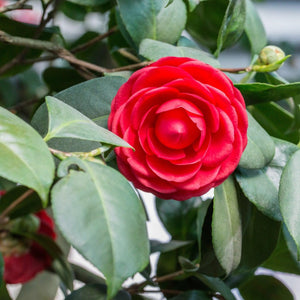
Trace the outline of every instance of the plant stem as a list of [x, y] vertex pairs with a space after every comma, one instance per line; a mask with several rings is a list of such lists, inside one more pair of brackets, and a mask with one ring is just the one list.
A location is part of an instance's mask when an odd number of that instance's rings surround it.
[[118, 31], [118, 29], [115, 25], [115, 27], [112, 27], [109, 31], [94, 38], [83, 44], [77, 46], [70, 50], [70, 52], [75, 53], [77, 53], [85, 50], [89, 47], [96, 43], [97, 42], [102, 40], [114, 33]]
[[12, 210], [19, 204], [23, 201], [29, 196], [34, 193], [34, 190], [30, 189], [28, 190], [18, 198], [14, 201], [7, 207], [3, 211], [0, 215], [0, 220], [1, 220], [5, 219]]

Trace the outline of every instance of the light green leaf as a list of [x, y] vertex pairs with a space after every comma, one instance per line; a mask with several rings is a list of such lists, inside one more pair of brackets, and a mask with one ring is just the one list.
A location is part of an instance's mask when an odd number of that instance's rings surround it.
[[206, 1], [204, 0], [188, 0], [189, 7], [189, 11], [192, 12], [201, 1]]
[[59, 280], [58, 276], [52, 273], [45, 271], [40, 273], [34, 278], [34, 279], [22, 285], [22, 288], [16, 300], [17, 300], [39, 299], [44, 300], [53, 300], [56, 296], [59, 285]]
[[118, 0], [117, 2], [119, 6], [121, 18], [128, 32], [135, 43], [137, 47], [143, 39], [148, 38], [156, 40], [159, 40], [170, 43], [175, 43], [179, 38], [185, 26], [187, 16], [186, 7], [183, 0], [175, 0], [167, 6], [168, 1], [164, 0]]
[[294, 300], [295, 298], [286, 286], [279, 280], [274, 277], [266, 275], [258, 275], [251, 278], [240, 286], [239, 290], [244, 300], [264, 300], [268, 299], [285, 300]]
[[[77, 250], [103, 273], [107, 280], [109, 298], [116, 294], [124, 280], [145, 268], [148, 263], [149, 255], [149, 245], [146, 228], [146, 216], [141, 202], [128, 182], [120, 173], [109, 167], [99, 164], [77, 160], [79, 166], [83, 171], [73, 171], [54, 185], [52, 192], [52, 198], [53, 210], [56, 223], [65, 237]], [[74, 159], [69, 163], [74, 164]]]
[[300, 94], [300, 82], [294, 82], [296, 83], [282, 84], [275, 85], [264, 83], [255, 83], [235, 84], [235, 87], [240, 90], [244, 98], [247, 105], [251, 105], [265, 102], [276, 101], [295, 96]]
[[126, 142], [111, 132], [106, 129], [101, 127], [96, 124], [90, 119], [81, 113], [70, 106], [59, 100], [53, 97], [46, 97], [46, 102], [49, 114], [49, 119], [48, 132], [44, 139], [46, 142], [53, 138], [76, 138], [86, 140], [95, 141], [116, 146], [130, 147], [130, 145]]
[[300, 256], [300, 192], [300, 150], [297, 150], [291, 157], [288, 161], [282, 173], [279, 189], [279, 199], [281, 212], [285, 223], [291, 235], [295, 241], [297, 246], [298, 252], [298, 261]]
[[276, 149], [274, 157], [270, 163], [264, 168], [255, 170], [239, 168], [235, 175], [240, 186], [246, 196], [260, 211], [269, 217], [276, 220], [280, 220], [282, 219], [280, 211], [278, 195], [279, 187], [279, 183], [283, 168], [293, 153], [299, 149], [293, 144], [278, 139], [274, 139]]
[[[78, 84], [56, 94], [55, 97], [79, 111], [98, 125], [102, 127], [107, 127], [107, 121], [111, 108], [111, 102], [120, 87], [125, 81], [127, 80], [121, 77], [101, 77]], [[53, 139], [49, 142], [49, 146], [62, 151], [71, 152], [87, 152], [99, 147], [99, 143], [91, 141], [66, 138], [59, 138], [57, 139]], [[37, 110], [33, 117], [32, 122], [33, 127], [43, 136], [46, 135], [48, 127], [48, 114], [46, 104], [42, 104]]]
[[246, 4], [245, 0], [229, 0], [229, 1], [222, 23], [218, 36], [217, 41], [217, 48], [214, 54], [217, 58], [222, 49], [231, 46], [235, 44], [241, 36], [243, 32], [246, 19]]
[[228, 177], [224, 183], [215, 188], [214, 206], [213, 210], [212, 229], [212, 237], [214, 249], [217, 257], [221, 265], [228, 274], [236, 268], [240, 264], [242, 245], [242, 228], [239, 211], [237, 196], [234, 181], [232, 177]]
[[163, 253], [175, 250], [185, 246], [190, 245], [194, 243], [194, 241], [186, 241], [172, 240], [166, 243], [163, 243], [157, 240], [150, 240], [151, 253], [158, 252]]
[[274, 142], [264, 129], [260, 126], [250, 113], [248, 113], [248, 130], [247, 135], [248, 139], [248, 143], [242, 155], [239, 165], [240, 167], [250, 169], [256, 169], [261, 168], [271, 161], [275, 153], [275, 149]]
[[246, 14], [245, 31], [248, 38], [251, 46], [251, 50], [252, 54], [259, 54], [262, 48], [266, 45], [267, 41], [266, 33], [264, 27], [256, 9], [254, 5], [251, 0], [246, 0]]
[[211, 65], [215, 67], [219, 67], [219, 62], [215, 59], [209, 54], [199, 49], [191, 48], [192, 47], [175, 46], [162, 42], [149, 39], [145, 39], [140, 43], [139, 53], [147, 59], [155, 61], [163, 57], [169, 56], [184, 57], [188, 57], [200, 60]]
[[175, 42], [179, 39], [181, 34], [185, 27], [187, 16], [186, 6], [182, 0], [174, 0], [171, 4], [161, 10], [158, 14], [156, 20], [156, 40], [161, 41], [171, 44]]
[[33, 189], [37, 192], [43, 201], [44, 206], [47, 204], [48, 193], [54, 177], [54, 162], [46, 144], [41, 137], [32, 127], [16, 116], [8, 111], [0, 107], [0, 154], [0, 176]]

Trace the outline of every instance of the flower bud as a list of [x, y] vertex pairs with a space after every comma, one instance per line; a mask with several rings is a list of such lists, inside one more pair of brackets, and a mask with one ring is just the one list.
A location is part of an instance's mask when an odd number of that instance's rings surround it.
[[280, 68], [283, 63], [286, 59], [290, 57], [290, 55], [286, 56], [282, 49], [276, 46], [270, 45], [265, 47], [261, 50], [261, 51], [257, 60], [257, 61], [252, 68], [253, 71], [260, 72], [271, 72], [275, 71], [279, 68]]
[[262, 65], [269, 65], [277, 62], [281, 60], [285, 57], [285, 53], [279, 47], [271, 45], [264, 47], [261, 51], [259, 55], [259, 60]]

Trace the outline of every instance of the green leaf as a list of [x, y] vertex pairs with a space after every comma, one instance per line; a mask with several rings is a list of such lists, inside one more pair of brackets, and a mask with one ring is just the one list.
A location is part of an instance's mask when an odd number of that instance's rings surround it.
[[99, 126], [90, 119], [81, 113], [70, 106], [59, 100], [53, 97], [49, 96], [45, 98], [49, 114], [49, 119], [48, 132], [44, 139], [46, 142], [53, 138], [64, 138], [62, 137], [76, 138], [84, 140], [97, 141], [99, 142], [116, 146], [131, 147], [129, 144], [111, 132], [106, 129]]
[[201, 1], [206, 1], [204, 0], [187, 0], [189, 7], [189, 11], [192, 12]]
[[264, 268], [265, 268], [280, 272], [291, 273], [295, 274], [300, 275], [300, 264], [296, 259], [296, 258], [290, 251], [286, 241], [283, 233], [281, 233], [279, 237], [278, 243], [274, 251], [270, 257], [266, 260], [262, 266]]
[[279, 199], [281, 212], [285, 223], [291, 235], [296, 243], [298, 250], [298, 261], [300, 256], [300, 217], [299, 219], [300, 211], [300, 187], [299, 183], [300, 179], [300, 150], [297, 150], [291, 157], [288, 161], [282, 173], [279, 189]]
[[1, 252], [0, 255], [0, 286], [3, 285], [3, 281], [4, 267], [4, 262]]
[[[73, 292], [64, 299], [67, 300], [105, 300], [107, 299], [106, 294], [106, 287], [102, 285], [98, 284], [89, 284]], [[131, 299], [130, 294], [124, 291], [121, 291], [112, 299], [117, 300], [129, 300]]]
[[60, 91], [70, 87], [83, 81], [84, 81], [84, 78], [83, 78], [78, 74], [76, 70], [70, 68], [54, 67], [48, 67], [43, 73], [43, 78], [46, 83], [51, 90], [52, 91]]
[[[52, 191], [52, 202], [54, 215], [56, 223], [65, 237], [78, 251], [98, 268], [106, 276], [108, 288], [108, 299], [116, 294], [124, 280], [145, 268], [148, 263], [149, 245], [147, 237], [145, 212], [141, 203], [135, 192], [121, 174], [109, 167], [84, 161], [77, 160], [77, 162], [83, 171], [74, 171], [56, 183]], [[69, 163], [74, 164], [74, 159]]]
[[211, 0], [207, 1], [202, 1], [196, 7], [189, 15], [186, 28], [189, 33], [192, 37], [202, 45], [208, 48], [213, 52], [217, 49], [217, 41], [220, 30], [225, 13], [228, 6], [228, 0]]
[[221, 265], [228, 274], [235, 269], [240, 264], [242, 245], [242, 223], [241, 225], [239, 210], [237, 196], [233, 178], [229, 176], [224, 183], [215, 188], [214, 206], [213, 211], [212, 230], [213, 244], [216, 255]]
[[287, 287], [279, 280], [274, 277], [266, 275], [258, 275], [253, 277], [238, 288], [244, 300], [264, 300], [268, 299], [285, 300], [293, 300], [294, 297]]
[[239, 89], [243, 96], [247, 105], [251, 105], [260, 103], [273, 101], [277, 101], [300, 94], [300, 82], [296, 82], [294, 83], [274, 85], [265, 83], [255, 83], [235, 84], [235, 87]]
[[272, 102], [267, 102], [269, 103], [264, 103], [258, 104], [249, 108], [249, 110], [253, 116], [268, 133], [272, 136], [294, 143], [298, 143], [299, 139], [299, 126], [292, 126], [296, 125], [296, 121], [293, 115], [281, 106], [276, 103]]
[[274, 250], [277, 244], [281, 223], [271, 219], [262, 214], [242, 193], [239, 189], [237, 189], [243, 229], [242, 244], [242, 251], [241, 262], [236, 272], [248, 272], [261, 265], [265, 261], [267, 260]]
[[16, 116], [8, 111], [0, 107], [0, 118], [1, 122], [0, 127], [0, 154], [0, 176], [33, 189], [37, 192], [43, 201], [43, 205], [47, 205], [48, 193], [54, 177], [54, 162], [46, 144], [37, 132], [32, 127]]
[[282, 219], [280, 211], [278, 195], [279, 187], [279, 183], [282, 172], [283, 169], [291, 155], [299, 149], [295, 145], [278, 139], [274, 139], [275, 145], [275, 155], [271, 162], [265, 167], [261, 169], [254, 170], [239, 168], [235, 174], [237, 180], [246, 197], [263, 213], [269, 217], [278, 220]]
[[139, 54], [150, 60], [155, 61], [163, 57], [169, 56], [184, 57], [188, 57], [200, 60], [211, 65], [215, 67], [219, 67], [219, 62], [212, 57], [211, 55], [199, 49], [192, 48], [188, 47], [179, 46], [175, 46], [162, 42], [149, 39], [145, 39], [141, 42], [139, 50]]
[[182, 0], [175, 0], [170, 4], [166, 6], [167, 2], [160, 0], [118, 0], [117, 2], [120, 10], [120, 14], [124, 24], [134, 43], [138, 46], [142, 40], [148, 38], [173, 44], [178, 40], [185, 26], [187, 16], [186, 15], [186, 6]]
[[185, 201], [167, 200], [163, 200], [156, 197], [156, 206], [159, 217], [167, 230], [171, 235], [173, 239], [180, 240], [196, 240], [197, 238], [196, 217], [197, 219], [198, 208], [202, 202], [201, 198], [197, 197]]
[[2, 281], [2, 283], [0, 285], [0, 299], [3, 300], [12, 300], [7, 290], [6, 284]]
[[[28, 214], [36, 212], [42, 209], [42, 205], [41, 200], [37, 194], [38, 193], [34, 193], [30, 195], [26, 198], [26, 199], [13, 208], [9, 214], [10, 219], [12, 219], [27, 215]], [[1, 212], [6, 208], [14, 201], [22, 195], [29, 189], [23, 186], [18, 186], [10, 190], [4, 195], [1, 197], [0, 206], [0, 212]]]
[[187, 241], [171, 240], [170, 242], [164, 243], [161, 242], [157, 240], [150, 240], [151, 253], [158, 252], [163, 253], [175, 250], [185, 246], [190, 245], [194, 243], [194, 241]]
[[170, 300], [211, 300], [211, 298], [206, 292], [197, 290], [192, 290], [188, 291], [178, 295], [178, 296], [170, 298]]
[[40, 273], [34, 278], [34, 279], [22, 285], [22, 286], [21, 290], [16, 299], [17, 300], [39, 299], [46, 300], [53, 300], [56, 296], [59, 285], [59, 280], [58, 276], [52, 273], [45, 271]]
[[[84, 82], [67, 89], [55, 95], [55, 97], [79, 111], [87, 117], [93, 120], [98, 125], [102, 127], [107, 126], [107, 121], [111, 108], [111, 102], [120, 87], [126, 80], [121, 77], [101, 77]], [[54, 139], [49, 142], [49, 145], [54, 148], [62, 151], [73, 152], [87, 152], [99, 147], [99, 142], [85, 141], [76, 139], [62, 138]], [[42, 104], [34, 115], [32, 120], [32, 124], [43, 136], [47, 133], [48, 125], [48, 114], [46, 104]]]
[[275, 149], [274, 142], [264, 129], [260, 126], [250, 113], [248, 113], [248, 129], [247, 134], [248, 142], [246, 148], [243, 153], [239, 165], [240, 167], [248, 169], [257, 169], [263, 167], [271, 161], [275, 153]]
[[241, 36], [243, 32], [246, 19], [246, 4], [245, 0], [229, 0], [229, 1], [222, 23], [218, 36], [217, 41], [217, 48], [214, 54], [217, 58], [220, 53], [222, 49], [229, 47], [235, 44]]
[[194, 273], [194, 277], [195, 276], [213, 291], [215, 292], [219, 292], [226, 300], [236, 300], [230, 289], [221, 279], [213, 277], [211, 277], [198, 273]]
[[251, 50], [252, 54], [259, 54], [259, 53], [263, 47], [267, 44], [267, 39], [265, 30], [263, 24], [255, 7], [251, 0], [246, 0], [246, 13], [245, 32], [247, 36], [251, 46]]
[[96, 6], [104, 4], [110, 1], [111, 0], [68, 0], [69, 2], [84, 6]]
[[207, 215], [208, 209], [213, 200], [209, 199], [205, 200], [207, 201], [202, 201], [202, 202], [198, 209], [197, 217], [196, 221], [197, 231], [198, 244], [199, 252], [199, 256], [197, 262], [200, 263], [201, 259], [202, 238], [202, 235], [203, 227], [206, 215]]

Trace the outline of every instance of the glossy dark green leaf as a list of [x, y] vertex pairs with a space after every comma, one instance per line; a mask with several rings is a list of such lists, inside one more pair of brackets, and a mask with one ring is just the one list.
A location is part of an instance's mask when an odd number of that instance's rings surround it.
[[248, 115], [248, 127], [247, 136], [248, 140], [246, 148], [243, 153], [239, 165], [240, 167], [248, 169], [258, 169], [263, 167], [271, 161], [275, 153], [275, 149], [274, 142], [268, 134], [259, 124], [252, 116], [249, 112]]
[[228, 6], [228, 0], [211, 0], [209, 1], [202, 1], [196, 7], [189, 15], [186, 28], [193, 38], [201, 44], [207, 47], [214, 52], [217, 48], [217, 41], [219, 33], [226, 10]]
[[43, 73], [43, 78], [46, 83], [51, 90], [57, 92], [63, 90], [81, 82], [84, 81], [84, 77], [83, 79], [74, 69], [69, 68], [53, 67], [48, 67]]
[[274, 157], [270, 163], [265, 167], [261, 169], [254, 170], [239, 168], [235, 175], [240, 186], [247, 198], [263, 213], [271, 218], [278, 220], [282, 219], [280, 211], [278, 195], [279, 187], [279, 183], [282, 172], [283, 169], [290, 157], [294, 152], [298, 150], [298, 147], [293, 144], [278, 139], [274, 139], [276, 148]]
[[[95, 265], [106, 276], [108, 288], [108, 297], [115, 295], [120, 288], [123, 281], [137, 272], [143, 270], [148, 263], [149, 247], [146, 228], [146, 217], [141, 203], [131, 186], [120, 173], [104, 165], [76, 160], [83, 171], [72, 171], [55, 185], [52, 191], [52, 200], [54, 215], [56, 223], [65, 237], [81, 254]], [[60, 170], [58, 174], [64, 173]]]
[[256, 83], [234, 84], [241, 92], [244, 98], [247, 105], [251, 105], [260, 103], [273, 101], [277, 101], [300, 94], [300, 85], [299, 81], [294, 83], [274, 85], [265, 83]]
[[58, 276], [52, 273], [45, 271], [40, 273], [35, 277], [35, 278], [28, 282], [22, 285], [22, 286], [21, 290], [16, 299], [17, 300], [39, 299], [48, 300], [53, 300], [56, 296], [59, 285], [59, 280]]
[[191, 13], [201, 1], [207, 1], [205, 0], [186, 0], [188, 4], [189, 10]]
[[230, 289], [220, 278], [212, 277], [207, 276], [199, 273], [194, 273], [194, 277], [195, 276], [213, 291], [215, 292], [219, 292], [226, 300], [236, 300], [235, 296], [232, 293]]
[[217, 56], [219, 55], [222, 49], [229, 47], [235, 44], [241, 36], [243, 32], [246, 19], [246, 0], [229, 0], [229, 1], [222, 23], [218, 36], [217, 41], [217, 48], [214, 54]]
[[300, 263], [296, 260], [296, 256], [293, 255], [289, 249], [283, 233], [281, 233], [279, 237], [278, 243], [274, 251], [270, 257], [263, 263], [262, 267], [276, 271], [281, 272], [290, 273], [300, 275]]
[[251, 46], [251, 50], [252, 54], [259, 54], [262, 48], [266, 45], [267, 41], [266, 33], [261, 19], [257, 11], [255, 6], [251, 0], [246, 0], [246, 14], [245, 31]]
[[215, 195], [213, 203], [214, 205], [213, 209], [212, 232], [213, 244], [216, 255], [221, 265], [228, 274], [235, 269], [240, 264], [242, 245], [242, 226], [240, 218], [237, 195], [233, 178], [229, 176], [224, 183], [216, 187], [214, 193]]
[[158, 252], [163, 253], [175, 250], [182, 247], [193, 244], [195, 242], [193, 241], [186, 241], [172, 240], [166, 243], [163, 243], [157, 240], [150, 240], [150, 243], [151, 253]]
[[184, 270], [186, 273], [191, 272], [195, 272], [199, 269], [199, 265], [197, 265], [192, 262], [188, 259], [182, 256], [179, 256], [178, 259], [180, 265], [183, 271]]
[[76, 21], [84, 21], [85, 18], [88, 12], [86, 7], [75, 3], [76, 2], [64, 1], [61, 6], [60, 8], [63, 13], [69, 18]]
[[77, 110], [61, 101], [51, 96], [46, 96], [46, 103], [48, 110], [49, 115], [48, 132], [44, 139], [46, 142], [53, 138], [75, 138], [84, 140], [95, 141], [116, 146], [130, 147], [130, 145], [119, 137], [114, 134], [106, 129], [99, 126], [90, 119], [81, 113]]
[[240, 266], [238, 267], [237, 271], [244, 272], [248, 272], [261, 265], [265, 261], [267, 260], [274, 250], [277, 244], [281, 223], [271, 219], [262, 214], [242, 193], [238, 188], [239, 207], [240, 207], [243, 230], [242, 243], [242, 253]]
[[253, 277], [238, 288], [244, 300], [264, 300], [268, 299], [285, 300], [294, 300], [295, 298], [289, 290], [281, 281], [274, 277], [266, 275], [258, 275]]
[[[97, 284], [89, 284], [73, 292], [64, 299], [67, 300], [105, 300], [107, 299], [106, 290], [105, 286]], [[114, 300], [130, 300], [131, 298], [130, 294], [124, 291], [120, 291], [113, 299]]]
[[1, 122], [0, 127], [0, 153], [0, 176], [24, 185], [35, 190], [39, 195], [43, 201], [43, 204], [46, 205], [48, 197], [48, 193], [54, 177], [54, 162], [46, 144], [41, 137], [32, 127], [16, 116], [8, 111], [0, 107], [0, 118]]
[[[10, 219], [18, 218], [19, 217], [32, 213], [36, 212], [42, 209], [42, 205], [41, 200], [37, 193], [32, 193], [34, 194], [29, 195], [26, 199], [13, 208], [9, 214]], [[1, 197], [0, 206], [0, 210], [1, 212], [6, 208], [14, 201], [28, 190], [29, 189], [23, 186], [18, 186], [10, 190], [4, 195]]]
[[197, 238], [196, 217], [197, 219], [198, 208], [202, 202], [201, 198], [192, 198], [188, 200], [184, 201], [168, 200], [163, 200], [156, 197], [156, 206], [158, 214], [161, 220], [168, 232], [172, 235], [173, 239], [180, 240], [196, 240]]
[[[111, 102], [120, 87], [126, 80], [121, 77], [101, 77], [84, 82], [67, 89], [55, 95], [55, 97], [79, 111], [87, 117], [93, 120], [98, 125], [103, 127], [107, 126], [107, 120], [110, 112]], [[69, 139], [61, 138], [59, 139], [54, 139], [48, 143], [52, 147], [60, 150], [69, 152], [76, 151], [90, 151], [100, 146], [98, 142], [81, 141], [77, 139]], [[46, 104], [42, 104], [36, 112], [32, 120], [32, 125], [39, 131], [41, 135], [45, 135], [47, 133], [48, 123], [48, 116]]]
[[254, 105], [256, 106], [249, 107], [249, 110], [253, 116], [268, 133], [272, 136], [294, 143], [298, 143], [299, 139], [299, 126], [296, 125], [296, 120], [291, 113], [278, 104], [273, 102], [265, 103]]
[[166, 7], [167, 2], [159, 0], [139, 1], [141, 0], [118, 0], [117, 2], [119, 6], [121, 18], [128, 32], [136, 45], [137, 47], [142, 40], [148, 38], [163, 41], [171, 44], [176, 42], [179, 38], [185, 26], [187, 16], [186, 15], [186, 6], [182, 0], [176, 0], [167, 6]]
[[298, 248], [298, 260], [300, 256], [300, 217], [299, 219], [300, 211], [300, 187], [299, 183], [300, 179], [300, 149], [291, 156], [283, 170], [280, 182], [279, 191], [279, 195], [280, 209], [285, 223]]
[[175, 297], [170, 298], [170, 300], [211, 300], [211, 298], [206, 292], [197, 290], [192, 290], [183, 293]]
[[201, 261], [201, 257], [202, 239], [202, 234], [205, 218], [207, 214], [208, 209], [211, 204], [212, 200], [210, 199], [205, 200], [207, 201], [202, 201], [202, 202], [198, 209], [196, 224], [197, 228], [197, 235], [199, 252], [198, 263], [202, 262]]
[[145, 39], [140, 43], [139, 54], [150, 60], [155, 61], [163, 57], [169, 56], [184, 57], [188, 57], [200, 60], [211, 65], [215, 67], [219, 67], [219, 62], [215, 59], [209, 54], [199, 49], [192, 48], [188, 47], [179, 46], [175, 46], [162, 42], [149, 39]]

